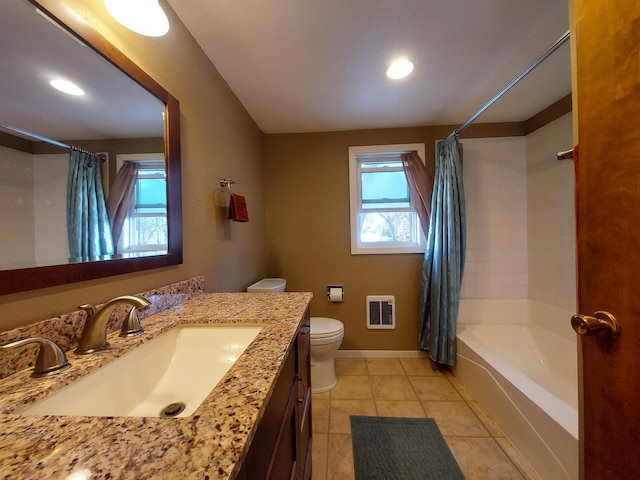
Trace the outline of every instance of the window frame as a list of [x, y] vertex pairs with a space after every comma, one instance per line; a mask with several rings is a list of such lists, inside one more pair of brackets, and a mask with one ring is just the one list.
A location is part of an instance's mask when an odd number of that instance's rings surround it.
[[359, 162], [365, 156], [372, 162], [377, 157], [382, 160], [386, 157], [399, 157], [403, 153], [416, 151], [424, 164], [425, 158], [425, 143], [420, 143], [407, 144], [357, 146], [349, 147], [349, 180], [350, 202], [350, 223], [351, 255], [368, 254], [403, 254], [418, 253], [423, 254], [426, 248], [426, 236], [421, 227], [418, 215], [412, 200], [409, 208], [394, 209], [394, 211], [408, 211], [413, 213], [412, 228], [417, 229], [417, 242], [361, 242], [359, 238], [359, 231], [358, 214], [362, 212], [374, 212], [376, 209], [361, 209], [361, 190]]

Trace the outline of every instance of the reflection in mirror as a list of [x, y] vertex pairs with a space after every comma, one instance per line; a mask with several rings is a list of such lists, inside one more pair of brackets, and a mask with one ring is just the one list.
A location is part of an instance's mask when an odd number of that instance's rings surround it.
[[[0, 60], [4, 66], [0, 80], [0, 222], [0, 294], [182, 263], [178, 102], [152, 79], [86, 25], [77, 23], [59, 0], [43, 0], [37, 3], [25, 0], [5, 0], [0, 5]], [[70, 258], [67, 224], [68, 167], [70, 147], [102, 155], [102, 181], [115, 249], [113, 254], [81, 264]], [[55, 90], [48, 83], [56, 78], [71, 81], [83, 90], [84, 95], [72, 95]], [[47, 10], [67, 24], [64, 28], [47, 14]], [[82, 40], [68, 29], [72, 27], [83, 34]]]

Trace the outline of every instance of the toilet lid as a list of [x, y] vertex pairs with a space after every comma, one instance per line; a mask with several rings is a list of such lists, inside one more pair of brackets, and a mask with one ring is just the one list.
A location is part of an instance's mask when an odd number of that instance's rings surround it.
[[333, 318], [321, 317], [311, 317], [310, 321], [311, 327], [310, 333], [312, 338], [322, 338], [334, 336], [343, 333], [344, 329], [342, 322]]

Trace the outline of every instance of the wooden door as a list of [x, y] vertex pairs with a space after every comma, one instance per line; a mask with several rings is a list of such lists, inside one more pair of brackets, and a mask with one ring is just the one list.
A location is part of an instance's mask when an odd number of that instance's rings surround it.
[[574, 35], [577, 82], [577, 104], [579, 152], [577, 162], [577, 194], [578, 307], [581, 314], [589, 315], [598, 310], [610, 311], [619, 321], [622, 333], [615, 341], [596, 336], [580, 336], [583, 390], [582, 405], [583, 474], [585, 480], [613, 480], [640, 479], [640, 2], [636, 0], [575, 0]]

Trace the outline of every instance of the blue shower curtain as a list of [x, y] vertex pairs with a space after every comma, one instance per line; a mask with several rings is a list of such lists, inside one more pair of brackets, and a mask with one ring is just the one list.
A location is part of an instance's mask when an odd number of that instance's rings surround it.
[[428, 237], [419, 290], [419, 347], [429, 352], [431, 359], [438, 363], [455, 366], [456, 354], [456, 326], [461, 285], [465, 259], [466, 236], [465, 205], [462, 171], [462, 157], [457, 134], [453, 134], [438, 144], [438, 149]]
[[114, 253], [112, 235], [107, 214], [101, 176], [101, 158], [97, 155], [71, 148], [69, 162], [69, 171], [67, 193], [67, 215], [68, 237], [71, 262], [99, 260]]

